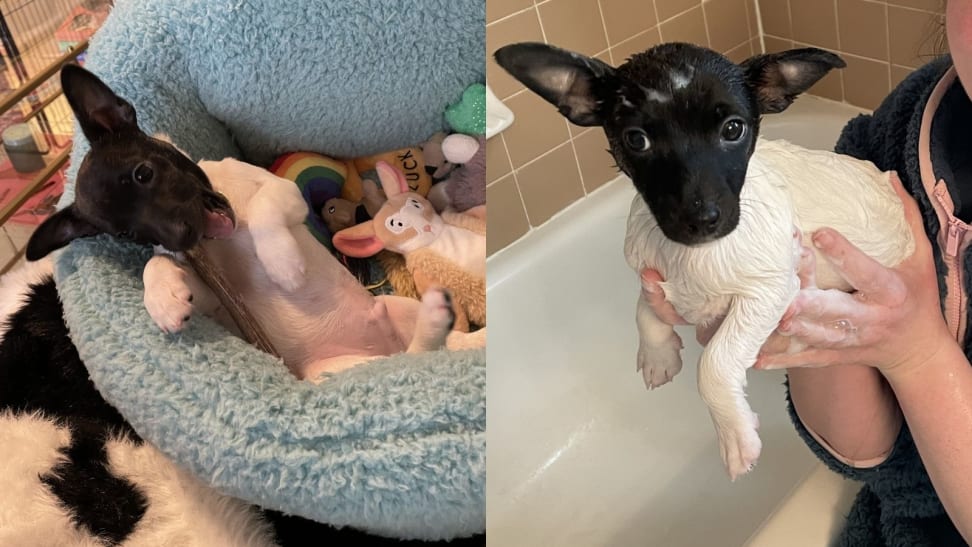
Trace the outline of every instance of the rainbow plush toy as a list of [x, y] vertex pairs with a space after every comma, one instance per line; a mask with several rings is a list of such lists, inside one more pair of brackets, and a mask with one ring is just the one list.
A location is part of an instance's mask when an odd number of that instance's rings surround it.
[[[342, 192], [350, 179], [357, 179], [357, 173], [344, 162], [319, 154], [307, 152], [295, 152], [280, 156], [268, 169], [277, 176], [296, 182], [310, 208], [305, 223], [311, 232], [319, 241], [330, 249], [333, 249], [331, 241], [332, 235], [318, 212], [327, 200], [342, 196]], [[360, 188], [360, 179], [357, 184]]]
[[396, 167], [405, 174], [410, 190], [423, 196], [427, 195], [432, 184], [431, 176], [427, 173], [422, 149], [417, 146], [354, 159], [342, 160], [311, 152], [295, 152], [282, 155], [268, 169], [277, 176], [293, 181], [297, 184], [309, 206], [310, 211], [305, 223], [318, 240], [333, 251], [331, 240], [332, 234], [319, 213], [327, 201], [333, 198], [341, 198], [358, 203], [363, 197], [362, 179], [369, 179], [378, 182], [375, 166], [379, 161], [384, 161]]

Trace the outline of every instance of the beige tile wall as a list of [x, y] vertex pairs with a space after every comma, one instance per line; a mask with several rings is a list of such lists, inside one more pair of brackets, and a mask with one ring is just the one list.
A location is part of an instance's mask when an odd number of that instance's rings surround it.
[[[711, 47], [738, 61], [754, 53], [811, 45], [839, 52], [849, 66], [828, 76], [810, 90], [813, 94], [873, 109], [897, 82], [942, 49], [942, 12], [945, 0], [487, 0], [487, 54], [512, 41], [544, 41], [594, 56], [613, 65], [621, 64], [628, 56], [663, 41], [688, 41]], [[487, 198], [491, 207], [487, 250], [493, 254], [617, 175], [601, 129], [576, 127], [566, 122], [554, 108], [526, 90], [489, 59], [487, 63], [487, 78], [494, 91], [518, 117], [509, 129], [487, 142]]]
[[870, 109], [875, 108], [894, 86], [914, 69], [945, 50], [943, 23], [944, 0], [758, 0], [763, 28], [765, 49], [770, 52], [795, 47], [811, 45], [838, 52], [847, 61], [848, 67], [830, 75], [814, 89], [815, 94]]
[[[754, 0], [573, 0], [487, 0], [487, 56], [504, 44], [522, 41], [543, 41], [594, 56], [612, 65], [620, 64], [633, 53], [642, 51], [662, 41], [687, 41], [709, 46], [736, 60], [741, 60], [760, 50], [758, 25]], [[495, 252], [547, 220], [563, 208], [617, 176], [603, 133], [599, 128], [583, 128], [567, 123], [555, 109], [507, 75], [490, 59], [487, 63], [487, 78], [491, 88], [517, 116], [510, 128], [487, 142], [487, 198], [489, 206], [488, 252]]]

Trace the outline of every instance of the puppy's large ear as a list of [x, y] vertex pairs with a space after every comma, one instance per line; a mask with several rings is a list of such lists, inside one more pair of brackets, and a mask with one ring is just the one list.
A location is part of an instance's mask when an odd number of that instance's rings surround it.
[[115, 94], [108, 86], [92, 73], [77, 65], [65, 65], [61, 71], [61, 81], [62, 89], [87, 139], [93, 143], [107, 134], [138, 129], [135, 111], [131, 104]]
[[594, 126], [603, 124], [601, 107], [608, 94], [617, 92], [619, 84], [613, 68], [599, 60], [542, 43], [525, 42], [505, 46], [496, 51], [494, 56], [498, 64], [514, 77], [543, 98], [558, 107], [559, 111], [572, 122], [581, 126]]
[[800, 93], [804, 92], [834, 68], [843, 68], [847, 65], [838, 55], [816, 48], [804, 48], [775, 53], [754, 56], [740, 64], [744, 71], [747, 84], [755, 93], [761, 113], [778, 113], [786, 109]]
[[39, 225], [30, 238], [26, 247], [25, 256], [28, 261], [39, 260], [55, 250], [65, 246], [73, 240], [77, 238], [96, 235], [102, 232], [77, 215], [73, 204], [52, 215]]

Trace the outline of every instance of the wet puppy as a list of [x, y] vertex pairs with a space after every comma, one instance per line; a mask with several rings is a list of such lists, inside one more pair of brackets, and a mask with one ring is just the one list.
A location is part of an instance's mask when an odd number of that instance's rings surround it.
[[[752, 468], [761, 450], [757, 419], [745, 399], [746, 372], [797, 292], [801, 235], [823, 226], [834, 227], [883, 264], [893, 266], [911, 254], [914, 243], [900, 203], [889, 182], [890, 174], [881, 172], [872, 164], [827, 152], [810, 151], [785, 142], [757, 139], [761, 115], [779, 112], [832, 69], [846, 66], [838, 56], [814, 47], [756, 56], [738, 65], [709, 49], [682, 43], [663, 44], [634, 56], [616, 69], [598, 60], [544, 44], [526, 43], [507, 46], [494, 53], [498, 64], [553, 105], [575, 125], [603, 127], [616, 164], [630, 178], [639, 194], [632, 203], [625, 244], [627, 263], [636, 270], [653, 267], [663, 275], [665, 296], [689, 323], [703, 325], [725, 318], [701, 356], [698, 387], [714, 421], [726, 470], [733, 479]], [[659, 320], [642, 294], [636, 310], [640, 343], [636, 362], [649, 389], [665, 384], [681, 369], [681, 341], [672, 327]], [[851, 289], [822, 259], [817, 262], [817, 282], [819, 287]]]
[[[169, 142], [145, 134], [138, 127], [134, 108], [94, 75], [75, 65], [62, 69], [62, 88], [91, 146], [78, 171], [75, 202], [42, 223], [27, 244], [26, 258], [35, 261], [76, 238], [104, 233], [155, 245], [156, 254], [144, 268], [145, 306], [156, 324], [166, 332], [180, 331], [195, 309], [209, 315], [234, 332], [235, 324], [214, 294], [187, 265], [183, 253], [199, 243], [246, 306], [291, 371], [299, 377], [315, 380], [324, 372], [335, 372], [369, 359], [403, 351], [416, 352], [443, 348], [454, 319], [447, 292], [431, 289], [420, 302], [406, 298], [371, 295], [340, 263], [319, 245], [303, 224], [309, 210], [296, 185], [255, 166], [232, 159], [194, 163]], [[484, 333], [457, 338], [456, 347], [481, 345]]]

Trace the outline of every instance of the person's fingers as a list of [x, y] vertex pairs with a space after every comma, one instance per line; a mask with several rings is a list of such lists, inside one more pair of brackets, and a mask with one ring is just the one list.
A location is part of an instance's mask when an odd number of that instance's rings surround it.
[[815, 258], [815, 254], [812, 249], [806, 247], [802, 247], [798, 274], [801, 289], [816, 288], [815, 267], [816, 267]]
[[707, 345], [724, 320], [724, 316], [704, 326], [696, 327], [696, 339], [699, 344], [703, 346]]
[[784, 328], [780, 328], [780, 334], [792, 337], [807, 346], [819, 348], [843, 348], [858, 343], [857, 328], [853, 323], [845, 319], [822, 323], [805, 321], [798, 318], [793, 320]]
[[785, 327], [787, 321], [797, 317], [819, 321], [833, 321], [841, 319], [856, 320], [862, 314], [861, 302], [851, 294], [835, 289], [823, 290], [811, 289], [801, 291], [794, 300], [789, 309], [781, 321], [781, 327]]
[[917, 226], [923, 233], [924, 227], [921, 213], [917, 203], [913, 196], [905, 190], [901, 181], [896, 172], [892, 172], [890, 179], [892, 187], [902, 203], [906, 220], [913, 229]]
[[818, 368], [848, 362], [847, 349], [810, 349], [794, 353], [766, 353], [760, 354], [753, 368], [760, 370], [771, 370], [793, 368]]
[[649, 305], [657, 317], [666, 324], [673, 325], [683, 325], [688, 323], [677, 313], [671, 303], [667, 301], [663, 290], [660, 284], [663, 279], [657, 270], [649, 269], [645, 269], [640, 272], [642, 286], [642, 290]]
[[790, 346], [791, 338], [787, 336], [784, 336], [774, 332], [764, 343], [760, 351], [762, 353], [782, 353], [787, 351]]
[[891, 291], [900, 292], [902, 282], [893, 271], [885, 267], [850, 243], [845, 237], [834, 230], [827, 228], [821, 228], [813, 236], [813, 243], [831, 263], [837, 272], [855, 289], [864, 297], [879, 301]]
[[910, 227], [914, 237], [916, 246], [914, 256], [921, 260], [927, 260], [926, 257], [930, 257], [932, 252], [931, 244], [925, 232], [923, 218], [917, 203], [913, 196], [905, 190], [901, 181], [896, 172], [892, 172], [890, 179], [892, 187], [902, 203], [904, 210], [905, 217]]
[[658, 283], [664, 280], [661, 275], [657, 270], [648, 268], [641, 270], [640, 275], [643, 284], [654, 283]]

